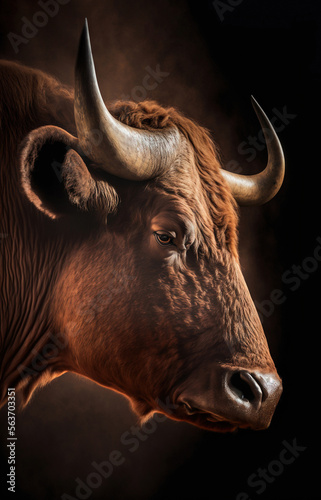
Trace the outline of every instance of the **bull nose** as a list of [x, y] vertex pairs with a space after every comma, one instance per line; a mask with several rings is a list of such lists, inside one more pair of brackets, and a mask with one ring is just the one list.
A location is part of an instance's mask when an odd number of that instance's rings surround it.
[[230, 413], [230, 418], [247, 424], [256, 429], [262, 429], [268, 427], [272, 418], [273, 414], [282, 392], [282, 385], [281, 381], [277, 375], [255, 371], [251, 372], [243, 370], [233, 371], [226, 372], [224, 380], [222, 397], [226, 404], [227, 412]]

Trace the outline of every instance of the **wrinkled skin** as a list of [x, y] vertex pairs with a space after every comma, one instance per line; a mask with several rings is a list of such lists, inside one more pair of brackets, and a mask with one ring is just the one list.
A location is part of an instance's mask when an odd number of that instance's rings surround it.
[[[119, 119], [135, 127], [143, 126], [142, 115], [150, 129], [176, 124], [182, 135], [182, 146], [170, 171], [158, 178], [145, 182], [124, 181], [101, 171], [83, 155], [74, 136], [72, 121], [60, 123], [49, 108], [39, 107], [35, 91], [34, 118], [24, 129], [6, 141], [13, 146], [2, 157], [2, 177], [4, 213], [2, 232], [11, 235], [4, 242], [2, 255], [7, 273], [1, 294], [7, 328], [2, 328], [1, 402], [5, 402], [6, 387], [19, 387], [26, 403], [36, 387], [69, 370], [89, 378], [128, 397], [135, 411], [143, 420], [157, 410], [174, 419], [183, 420], [207, 429], [225, 432], [240, 427], [265, 428], [269, 425], [282, 389], [258, 316], [241, 272], [237, 252], [237, 217], [232, 195], [222, 177], [218, 160], [205, 131], [172, 110], [164, 110], [155, 104], [119, 105], [115, 112]], [[18, 123], [29, 123], [23, 106], [14, 129], [18, 131]], [[72, 97], [60, 96], [65, 110], [72, 105]], [[20, 78], [29, 78], [26, 68], [14, 67]], [[54, 83], [42, 76], [49, 96]], [[53, 338], [59, 339], [59, 348], [49, 349]], [[36, 353], [43, 353], [42, 360], [35, 368]], [[51, 168], [57, 164], [60, 169], [60, 177]], [[14, 85], [6, 86], [14, 94]], [[8, 134], [8, 127], [1, 134]]]
[[[186, 414], [177, 402], [177, 396], [187, 386], [195, 396], [202, 394], [200, 405], [205, 401], [211, 406], [211, 414], [217, 409], [213, 397], [220, 379], [220, 366], [241, 367], [276, 372], [257, 313], [246, 286], [237, 259], [224, 248], [216, 251], [215, 257], [199, 259], [194, 248], [196, 222], [188, 221], [183, 212], [170, 219], [167, 211], [157, 211], [164, 204], [163, 195], [153, 195], [155, 209], [139, 224], [131, 224], [131, 218], [138, 220], [134, 213], [124, 216], [126, 230], [120, 230], [117, 216], [98, 238], [71, 257], [63, 273], [57, 296], [57, 309], [62, 330], [69, 328], [71, 349], [78, 361], [78, 366], [72, 368], [105, 386], [111, 387], [129, 396], [137, 413], [143, 417], [154, 411], [164, 411], [165, 402], [172, 402], [166, 413], [173, 418], [182, 419], [211, 430], [231, 430], [237, 425], [246, 425], [246, 423], [209, 422], [205, 417]], [[160, 246], [153, 231], [175, 233], [175, 246]], [[178, 222], [180, 218], [186, 222], [185, 230]], [[207, 380], [202, 378], [204, 373], [213, 373]], [[70, 289], [79, 291], [70, 297]], [[141, 197], [138, 206], [145, 206]], [[91, 298], [84, 301], [83, 296]], [[167, 202], [167, 210], [171, 208]]]

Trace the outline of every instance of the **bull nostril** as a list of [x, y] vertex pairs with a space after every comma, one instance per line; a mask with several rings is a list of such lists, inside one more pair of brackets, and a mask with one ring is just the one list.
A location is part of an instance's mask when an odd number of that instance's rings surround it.
[[242, 376], [241, 378], [241, 372], [235, 372], [230, 379], [230, 384], [229, 384], [231, 389], [240, 399], [249, 401], [250, 402], [254, 400], [255, 396], [252, 391], [250, 387], [246, 381]]
[[234, 372], [229, 381], [230, 388], [237, 396], [239, 398], [245, 402], [254, 403], [260, 404], [262, 400], [262, 391], [260, 386], [253, 376], [248, 372], [244, 371]]

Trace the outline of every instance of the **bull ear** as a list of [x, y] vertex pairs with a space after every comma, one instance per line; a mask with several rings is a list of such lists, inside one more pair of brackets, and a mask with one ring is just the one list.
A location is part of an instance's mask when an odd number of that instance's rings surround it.
[[45, 126], [30, 132], [21, 145], [20, 161], [22, 185], [25, 192], [30, 201], [41, 211], [53, 218], [69, 213], [78, 209], [87, 210], [102, 208], [104, 204], [100, 198], [104, 198], [106, 211], [111, 211], [111, 207], [117, 205], [117, 196], [113, 189], [105, 182], [97, 181], [93, 178], [81, 156], [77, 138], [60, 128], [52, 126]]

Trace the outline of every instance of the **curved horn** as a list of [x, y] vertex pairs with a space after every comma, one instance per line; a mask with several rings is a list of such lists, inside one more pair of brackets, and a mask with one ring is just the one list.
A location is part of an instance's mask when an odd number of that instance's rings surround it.
[[266, 168], [260, 173], [253, 175], [241, 175], [223, 170], [222, 173], [228, 183], [237, 202], [241, 205], [258, 205], [266, 203], [276, 195], [280, 188], [284, 179], [285, 167], [285, 162], [282, 147], [273, 126], [264, 112], [252, 95], [252, 102], [254, 109], [262, 127], [267, 146], [268, 156], [268, 160]]
[[74, 110], [78, 136], [81, 148], [88, 157], [106, 171], [116, 176], [132, 180], [144, 180], [149, 179], [166, 171], [177, 155], [178, 146], [180, 142], [180, 135], [177, 129], [173, 127], [152, 132], [145, 130], [136, 129], [120, 122], [111, 115], [104, 103], [98, 86], [90, 42], [87, 19], [80, 38], [75, 74], [75, 97]]

